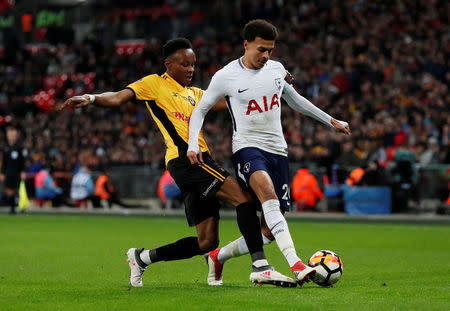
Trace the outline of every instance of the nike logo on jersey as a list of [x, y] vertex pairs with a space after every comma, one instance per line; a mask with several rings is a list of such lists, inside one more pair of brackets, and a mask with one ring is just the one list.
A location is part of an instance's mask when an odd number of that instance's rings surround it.
[[242, 90], [238, 89], [238, 93], [241, 93], [247, 91], [249, 88], [245, 89]]

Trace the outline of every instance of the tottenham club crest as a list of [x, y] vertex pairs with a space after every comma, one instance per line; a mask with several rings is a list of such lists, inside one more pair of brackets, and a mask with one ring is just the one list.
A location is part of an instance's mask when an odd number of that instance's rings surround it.
[[250, 162], [247, 162], [243, 167], [244, 174], [245, 173], [249, 173], [250, 171], [250, 166], [251, 166]]
[[279, 91], [280, 89], [281, 91], [282, 85], [281, 78], [276, 78], [275, 80], [275, 84]]
[[196, 103], [194, 99], [190, 96], [188, 96], [188, 99], [191, 105], [194, 106], [195, 106]]

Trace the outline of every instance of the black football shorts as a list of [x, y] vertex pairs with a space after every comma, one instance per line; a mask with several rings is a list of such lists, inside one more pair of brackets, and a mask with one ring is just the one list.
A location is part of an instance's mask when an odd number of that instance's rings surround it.
[[184, 156], [170, 160], [167, 167], [171, 175], [180, 189], [183, 195], [185, 206], [185, 211], [189, 226], [194, 226], [200, 223], [207, 218], [212, 217], [219, 219], [219, 212], [220, 204], [215, 195], [230, 174], [215, 162], [208, 153], [204, 152], [203, 157], [204, 162], [201, 166], [191, 164], [188, 158]]

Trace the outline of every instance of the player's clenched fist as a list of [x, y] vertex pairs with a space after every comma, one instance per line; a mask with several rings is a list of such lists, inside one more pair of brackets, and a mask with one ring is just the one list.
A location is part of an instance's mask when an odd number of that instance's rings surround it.
[[202, 153], [200, 151], [198, 154], [193, 151], [188, 151], [187, 153], [187, 157], [192, 165], [197, 164], [195, 165], [199, 165], [204, 162], [203, 161]]
[[290, 72], [286, 70], [286, 72], [285, 81], [290, 84], [294, 84], [295, 80], [295, 78]]
[[346, 134], [349, 135], [351, 134], [350, 129], [350, 128], [347, 122], [343, 121], [335, 120], [337, 119], [332, 118], [330, 122], [331, 122], [332, 126], [338, 131]]

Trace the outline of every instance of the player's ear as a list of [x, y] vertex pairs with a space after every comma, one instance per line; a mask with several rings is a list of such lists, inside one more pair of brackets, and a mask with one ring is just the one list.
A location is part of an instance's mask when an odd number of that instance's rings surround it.
[[247, 50], [248, 44], [248, 40], [244, 40], [244, 46], [245, 50]]
[[170, 62], [169, 58], [167, 58], [164, 60], [164, 64], [166, 68], [167, 70], [168, 68], [169, 67], [171, 62]]

